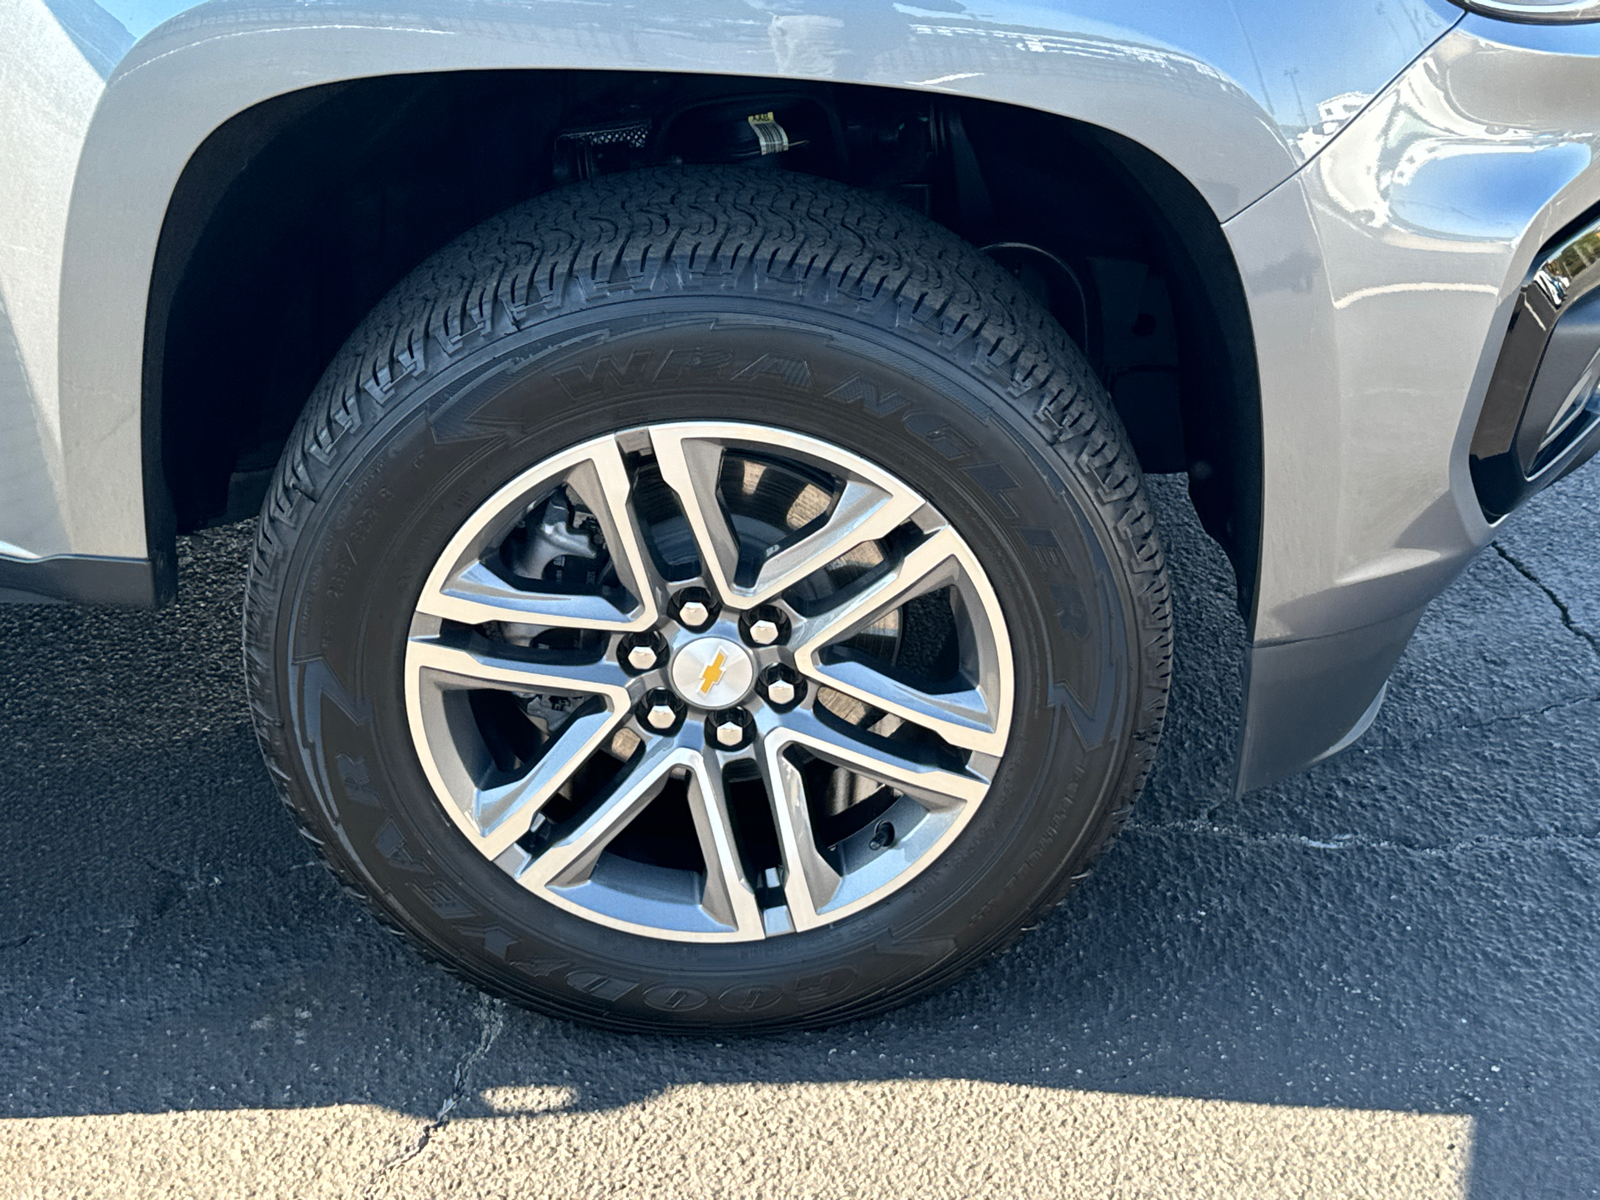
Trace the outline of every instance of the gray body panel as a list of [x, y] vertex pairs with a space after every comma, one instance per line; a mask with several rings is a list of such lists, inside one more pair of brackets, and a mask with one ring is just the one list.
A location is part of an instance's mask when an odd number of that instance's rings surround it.
[[1600, 131], [1592, 99], [1600, 93], [1600, 25], [1550, 29], [1470, 17], [1442, 39], [1303, 171], [1226, 224], [1251, 304], [1263, 398], [1263, 532], [1240, 787], [1255, 787], [1299, 768], [1333, 744], [1328, 736], [1362, 721], [1425, 608], [1492, 535], [1469, 479], [1467, 448], [1518, 292], [1542, 245], [1600, 199]]
[[[1538, 30], [1467, 18], [1441, 0], [1374, 0], [1294, 9], [1266, 0], [1094, 0], [991, 7], [824, 0], [809, 5], [702, 0], [649, 4], [438, 0], [432, 4], [179, 2], [158, 0], [0, 0], [4, 26], [22, 31], [0, 48], [0, 159], [22, 167], [0, 177], [0, 221], [15, 231], [0, 256], [0, 430], [7, 437], [0, 494], [0, 562], [63, 554], [147, 557], [141, 430], [145, 305], [158, 238], [172, 192], [193, 150], [220, 124], [257, 102], [316, 84], [380, 74], [490, 68], [599, 68], [823, 79], [941, 91], [1023, 105], [1106, 127], [1156, 152], [1194, 185], [1223, 224], [1242, 271], [1259, 355], [1264, 425], [1264, 528], [1253, 635], [1262, 662], [1251, 678], [1242, 783], [1262, 783], [1328, 750], [1367, 714], [1418, 613], [1489, 536], [1468, 480], [1465, 447], [1516, 288], [1541, 241], [1600, 196], [1591, 132], [1600, 36], [1593, 28]], [[1310, 685], [1327, 701], [1315, 720], [1285, 701]]]

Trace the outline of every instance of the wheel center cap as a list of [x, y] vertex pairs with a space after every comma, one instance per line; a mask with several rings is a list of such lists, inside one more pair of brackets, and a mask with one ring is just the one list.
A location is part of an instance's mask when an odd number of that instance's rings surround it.
[[669, 673], [674, 689], [689, 703], [701, 708], [718, 709], [728, 708], [740, 702], [749, 694], [755, 678], [755, 663], [745, 648], [733, 640], [708, 635], [691, 641], [674, 654]]

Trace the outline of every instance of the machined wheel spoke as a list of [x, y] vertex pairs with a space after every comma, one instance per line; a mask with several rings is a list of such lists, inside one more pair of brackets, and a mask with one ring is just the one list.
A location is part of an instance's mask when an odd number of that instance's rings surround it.
[[835, 604], [798, 622], [789, 641], [800, 670], [811, 673], [818, 653], [829, 644], [844, 640], [913, 598], [952, 582], [960, 574], [960, 541], [952, 531], [945, 527], [933, 533], [865, 585], [847, 591]]
[[480, 850], [489, 858], [496, 858], [528, 832], [537, 813], [606, 740], [619, 722], [618, 714], [606, 712], [581, 715], [570, 720], [525, 774], [515, 780], [489, 788], [481, 788], [475, 793], [473, 819], [481, 832]]
[[[910, 600], [946, 585], [975, 586], [970, 553], [953, 531], [945, 527], [930, 535], [868, 585], [847, 593], [838, 603], [801, 621], [790, 638], [796, 667], [813, 681], [934, 732], [955, 747], [991, 754], [1002, 753], [1008, 735], [1009, 691], [998, 686], [998, 674], [988, 667], [1002, 651], [979, 648], [979, 683], [948, 693], [930, 693], [889, 676], [864, 659], [845, 652], [828, 661], [822, 653], [828, 646], [848, 638]], [[978, 642], [991, 648], [1004, 631], [996, 631], [983, 615], [983, 603], [965, 606], [979, 625]]]
[[805, 671], [813, 680], [937, 734], [954, 747], [992, 754], [1002, 753], [1007, 733], [998, 727], [997, 716], [982, 691], [976, 687], [948, 693], [929, 693], [890, 677], [862, 658], [845, 658], [835, 662], [811, 664]]
[[606, 657], [594, 662], [568, 663], [527, 661], [470, 647], [451, 646], [431, 637], [413, 638], [408, 646], [408, 662], [413, 669], [432, 675], [441, 686], [530, 692], [549, 691], [588, 694], [605, 697], [614, 710], [628, 707], [627, 675], [618, 664]]
[[755, 585], [747, 594], [751, 604], [767, 601], [861, 544], [884, 537], [909, 519], [923, 505], [920, 497], [902, 492], [889, 492], [863, 481], [849, 480], [843, 489], [822, 527], [770, 556], [760, 567]]
[[762, 916], [758, 902], [743, 869], [729, 812], [724, 780], [716, 764], [701, 753], [691, 768], [688, 799], [706, 868], [702, 905], [713, 918], [753, 940], [764, 936]]
[[566, 481], [569, 488], [593, 512], [600, 526], [621, 584], [636, 601], [640, 608], [630, 625], [643, 628], [654, 622], [658, 614], [659, 584], [633, 504], [633, 485], [620, 449], [613, 438], [597, 444], [589, 460], [572, 471]]
[[815, 842], [805, 785], [800, 769], [782, 753], [785, 744], [769, 734], [764, 740], [761, 768], [771, 804], [784, 868], [783, 892], [791, 923], [798, 932], [826, 922], [821, 912], [838, 889], [842, 880], [838, 871], [822, 854]]
[[[771, 554], [760, 567], [753, 585], [746, 587], [733, 582], [741, 551], [717, 492], [725, 445], [737, 441], [737, 427], [732, 427], [726, 439], [692, 432], [693, 426], [665, 426], [650, 432], [663, 480], [677, 493], [698, 546], [705, 574], [727, 604], [739, 610], [764, 603], [856, 547], [890, 534], [923, 506], [922, 498], [887, 479], [847, 478], [820, 528]], [[811, 439], [795, 438], [796, 443], [809, 444]]]
[[408, 669], [415, 682], [408, 687], [416, 693], [483, 689], [532, 692], [547, 691], [595, 696], [606, 703], [603, 712], [581, 712], [567, 721], [531, 767], [521, 777], [489, 787], [474, 787], [469, 803], [463, 796], [463, 830], [487, 857], [495, 859], [528, 831], [535, 816], [564, 783], [593, 754], [628, 716], [630, 697], [626, 687], [627, 677], [615, 663], [563, 664], [530, 663], [477, 649], [451, 646], [431, 638], [414, 638], [408, 645]]
[[620, 785], [576, 828], [538, 854], [517, 875], [526, 886], [561, 888], [583, 883], [610, 842], [658, 796], [674, 770], [692, 769], [700, 752], [664, 740], [657, 743], [627, 773]]
[[636, 624], [637, 606], [625, 611], [602, 595], [528, 590], [512, 585], [484, 563], [474, 561], [457, 572], [443, 588], [431, 594], [424, 592], [417, 609], [430, 615], [474, 625], [494, 621], [525, 625], [603, 630], [632, 629]]
[[982, 800], [991, 780], [971, 772], [946, 769], [895, 752], [884, 745], [856, 738], [817, 718], [812, 712], [797, 710], [785, 716], [783, 724], [764, 737], [767, 757], [779, 755], [791, 745], [798, 745], [825, 760], [895, 788], [916, 799], [930, 810], [943, 810]]
[[676, 494], [692, 533], [701, 561], [702, 571], [725, 602], [733, 602], [732, 582], [741, 550], [717, 495], [724, 447], [720, 440], [686, 434], [680, 425], [652, 428], [651, 443], [662, 479]]
[[555, 487], [564, 486], [595, 515], [618, 579], [628, 597], [622, 605], [598, 593], [570, 592], [511, 581], [488, 565], [484, 527], [472, 521], [451, 541], [423, 588], [417, 607], [420, 613], [473, 625], [494, 621], [552, 627], [615, 631], [648, 629], [659, 617], [659, 587], [632, 501], [633, 487], [621, 452], [614, 439], [606, 438], [585, 445], [513, 480], [483, 507], [492, 511], [541, 503]]

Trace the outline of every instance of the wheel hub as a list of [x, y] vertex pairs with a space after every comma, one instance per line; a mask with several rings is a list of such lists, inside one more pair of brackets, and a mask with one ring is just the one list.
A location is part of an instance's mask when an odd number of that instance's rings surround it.
[[726, 709], [742, 702], [749, 694], [755, 681], [756, 671], [753, 658], [739, 643], [721, 636], [705, 636], [694, 639], [676, 651], [669, 666], [669, 677], [675, 690], [687, 703], [703, 709]]

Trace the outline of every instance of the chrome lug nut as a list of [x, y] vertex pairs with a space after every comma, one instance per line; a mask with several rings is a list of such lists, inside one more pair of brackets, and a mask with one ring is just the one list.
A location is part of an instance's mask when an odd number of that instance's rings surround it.
[[789, 621], [782, 611], [772, 605], [763, 605], [747, 613], [741, 621], [741, 629], [746, 640], [756, 646], [770, 646], [786, 640], [789, 632]]
[[710, 594], [705, 588], [691, 587], [680, 592], [676, 599], [676, 616], [679, 623], [691, 630], [701, 630], [710, 623], [715, 614], [715, 604]]
[[655, 688], [648, 692], [639, 703], [636, 712], [645, 725], [660, 733], [669, 732], [677, 725], [684, 707], [673, 693], [664, 688]]
[[786, 708], [794, 704], [801, 695], [802, 685], [798, 675], [792, 668], [782, 664], [773, 664], [762, 676], [760, 682], [760, 690], [770, 704], [777, 708]]
[[666, 654], [665, 643], [658, 634], [649, 631], [627, 635], [618, 646], [618, 658], [626, 668], [635, 673], [642, 673], [660, 666]]
[[708, 722], [712, 736], [719, 745], [727, 749], [736, 749], [746, 741], [751, 723], [749, 715], [743, 709], [733, 709], [712, 715]]

